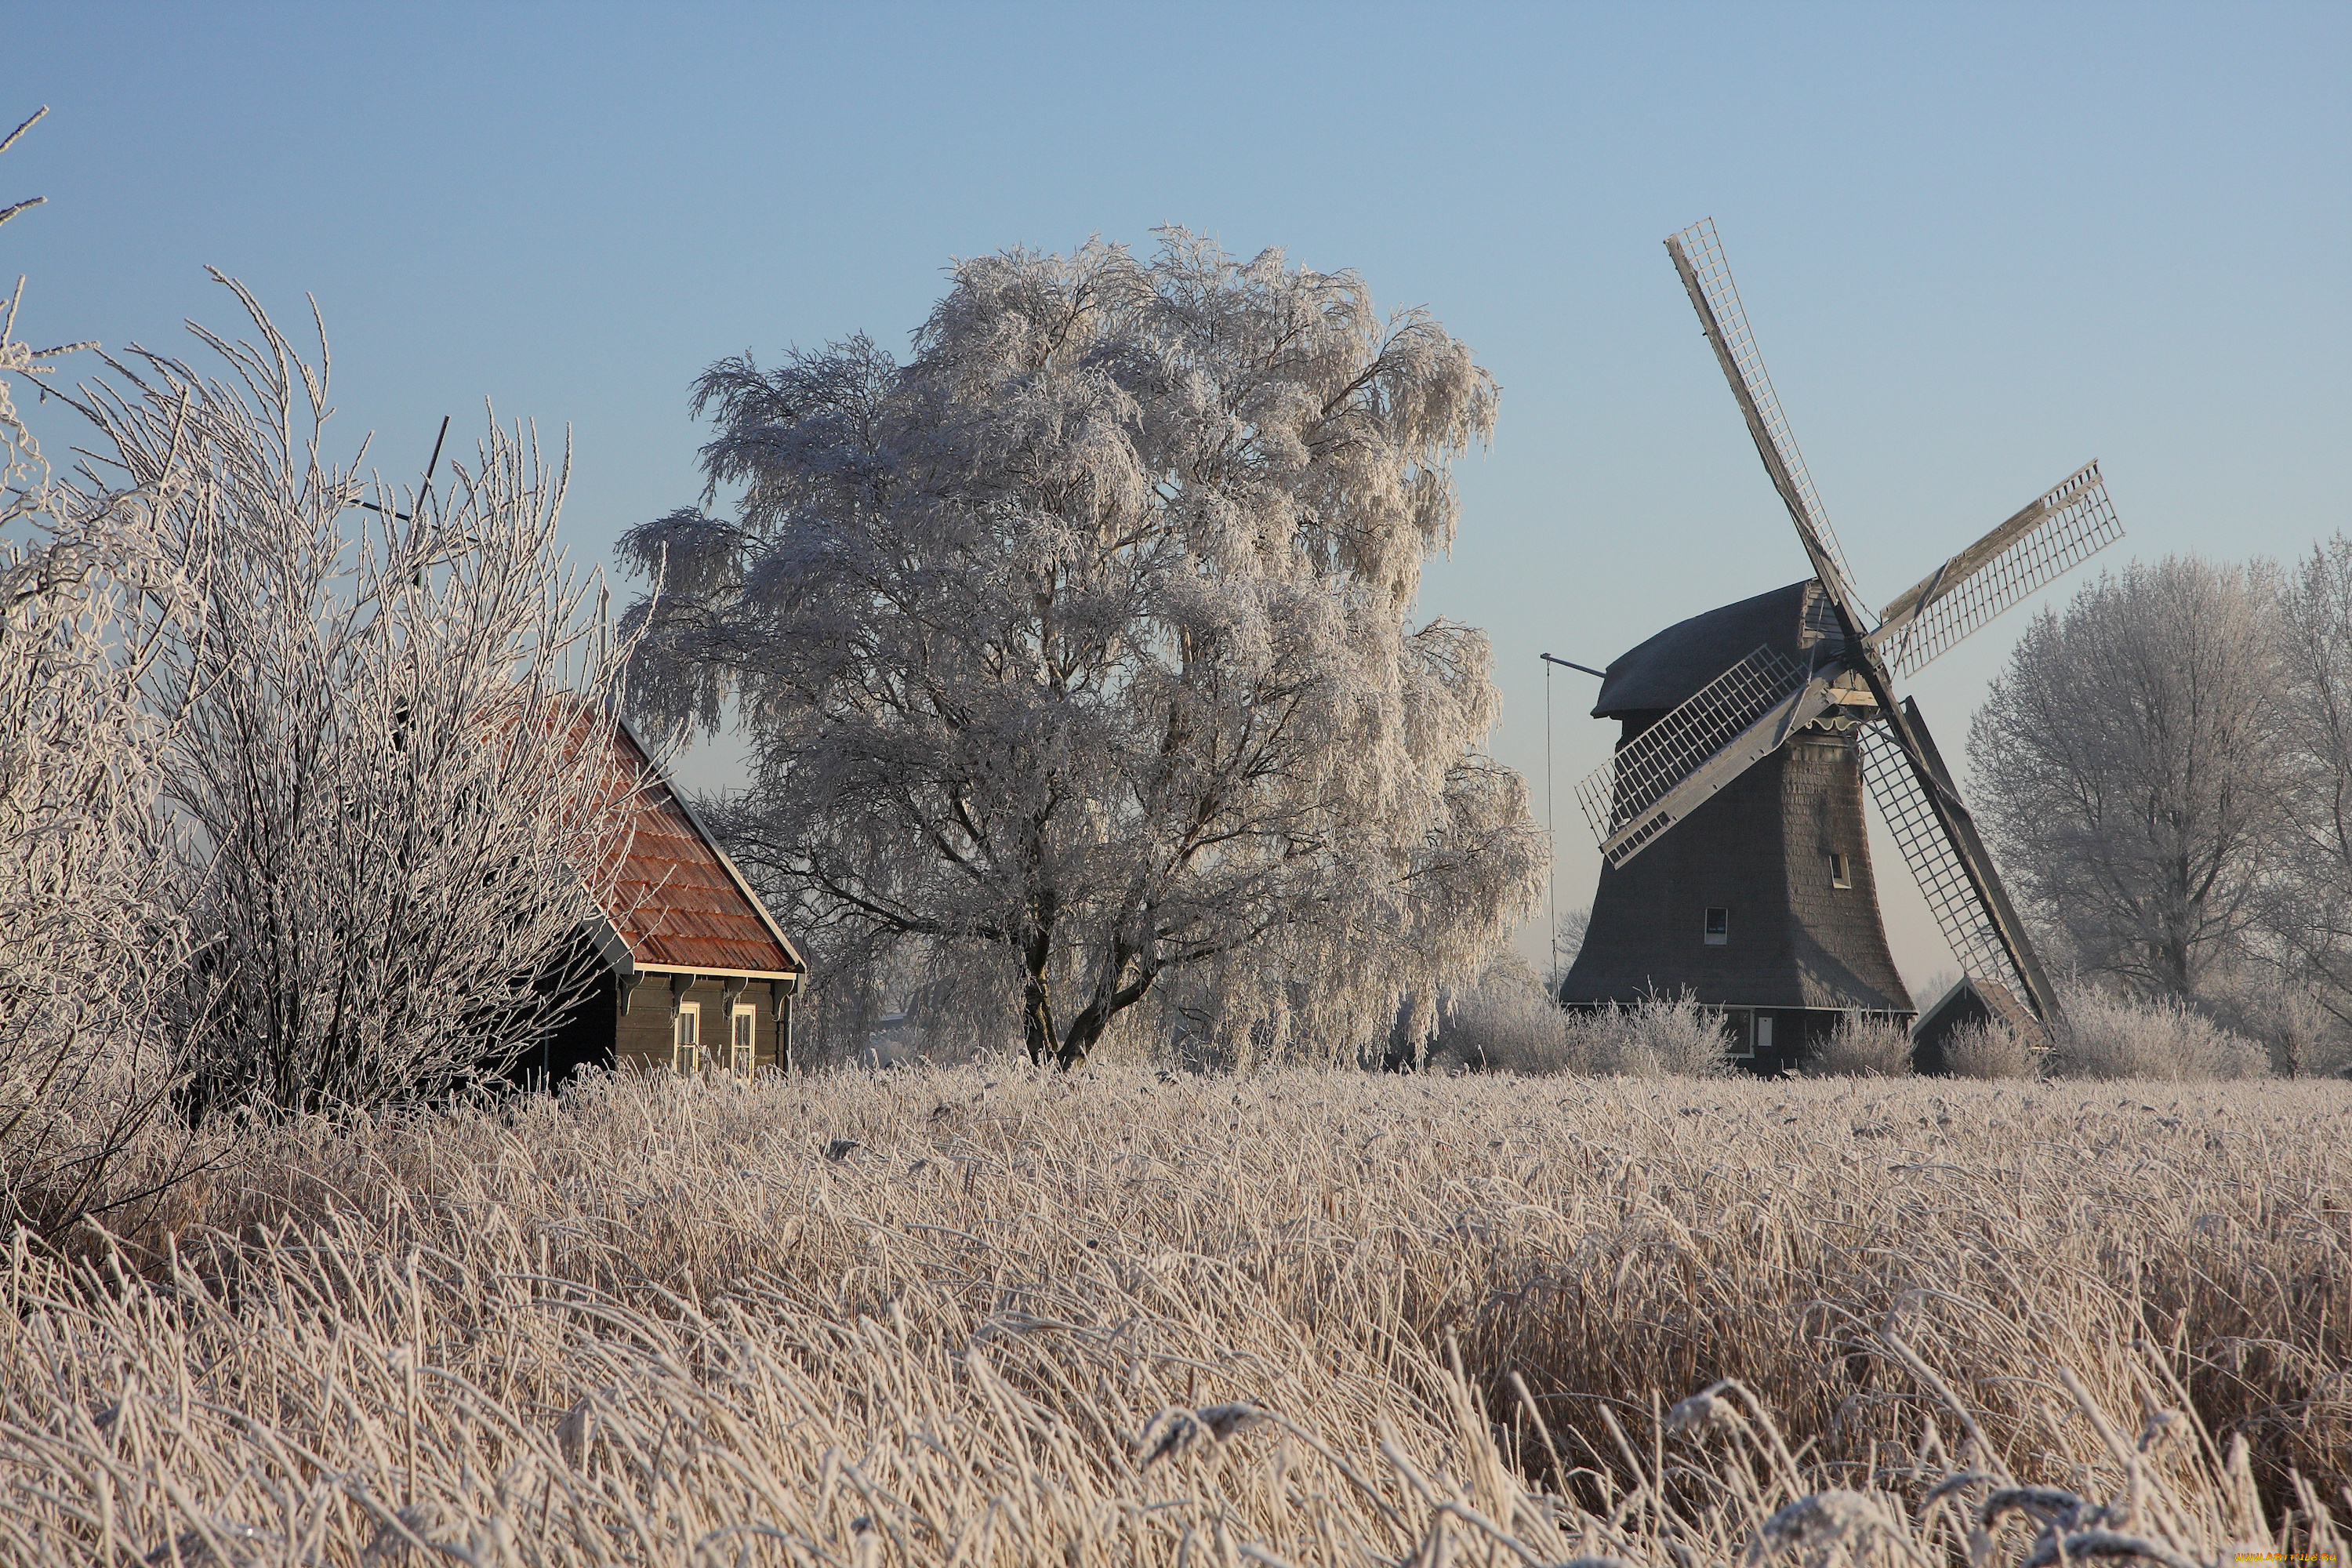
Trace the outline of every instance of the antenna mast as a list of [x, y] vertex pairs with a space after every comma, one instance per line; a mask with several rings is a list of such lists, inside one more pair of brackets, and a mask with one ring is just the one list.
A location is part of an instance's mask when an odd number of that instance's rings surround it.
[[1547, 652], [1539, 655], [1545, 666], [1547, 830], [1554, 851], [1549, 875], [1548, 898], [1548, 934], [1550, 965], [1547, 976], [1547, 989], [1557, 986], [1560, 982], [1558, 945], [1557, 897], [1557, 839], [1553, 782], [1553, 744], [1551, 666], [1558, 665], [1604, 679], [1607, 672], [1552, 656]]

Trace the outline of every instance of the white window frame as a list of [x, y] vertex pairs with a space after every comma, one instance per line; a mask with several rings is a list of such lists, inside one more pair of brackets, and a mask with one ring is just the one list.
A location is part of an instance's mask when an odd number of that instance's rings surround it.
[[[1729, 917], [1728, 907], [1711, 906], [1706, 908], [1706, 916], [1703, 920], [1703, 945], [1727, 945]], [[1712, 917], [1717, 913], [1723, 914], [1723, 929], [1719, 931], [1710, 929], [1714, 923]]]
[[1850, 889], [1853, 885], [1851, 857], [1842, 852], [1833, 852], [1831, 856], [1831, 884], [1834, 889]]
[[732, 1006], [730, 1016], [729, 1067], [730, 1071], [747, 1080], [753, 1076], [757, 1055], [758, 1010], [755, 1005], [739, 1003]]
[[674, 1072], [690, 1074], [699, 1070], [702, 1047], [700, 1024], [700, 1004], [696, 1002], [679, 1002], [673, 1022], [673, 1044], [672, 1067]]

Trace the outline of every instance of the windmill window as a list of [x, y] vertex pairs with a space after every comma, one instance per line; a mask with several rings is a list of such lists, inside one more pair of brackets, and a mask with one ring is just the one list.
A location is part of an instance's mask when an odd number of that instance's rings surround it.
[[1852, 887], [1851, 863], [1847, 855], [1834, 852], [1831, 857], [1831, 880], [1833, 888], [1847, 889]]
[[689, 1074], [698, 1070], [700, 1051], [699, 1032], [699, 1003], [680, 1003], [674, 1023], [673, 1068], [677, 1072]]
[[1728, 926], [1728, 910], [1721, 907], [1708, 907], [1706, 911], [1704, 930], [1704, 943], [1707, 945], [1723, 945], [1727, 942]]

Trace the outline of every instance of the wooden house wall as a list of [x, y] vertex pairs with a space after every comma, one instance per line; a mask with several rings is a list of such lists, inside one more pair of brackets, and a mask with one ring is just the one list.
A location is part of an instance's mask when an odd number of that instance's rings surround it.
[[[601, 968], [575, 988], [572, 1005], [539, 1049], [509, 1068], [510, 1080], [526, 1087], [558, 1086], [583, 1066], [625, 1070], [671, 1069], [674, 1033], [668, 975], [647, 973], [634, 990], [626, 1013], [621, 1011], [619, 978]], [[699, 977], [680, 1000], [701, 1005], [701, 1035], [706, 1066], [726, 1067], [730, 1006], [719, 979]], [[755, 1068], [776, 1068], [782, 1059], [779, 1015], [768, 981], [752, 981], [733, 1001], [755, 1008]]]
[[[1769, 1016], [1772, 1021], [1772, 1050], [1734, 1059], [1735, 1066], [1760, 1076], [1776, 1076], [1801, 1068], [1816, 1049], [1822, 1046], [1848, 1016], [1847, 1009], [1756, 1009], [1751, 1016]], [[1883, 1015], [1900, 1024], [1902, 1014]]]
[[615, 1004], [614, 987], [609, 973], [599, 968], [575, 989], [573, 1005], [561, 1026], [546, 1039], [537, 1058], [520, 1062], [519, 1080], [533, 1087], [557, 1088], [583, 1066], [609, 1067]]
[[[631, 996], [628, 1011], [616, 1016], [612, 1036], [614, 1065], [623, 1069], [672, 1068], [674, 1027], [668, 974], [645, 974]], [[706, 1066], [722, 1070], [727, 1063], [730, 1005], [718, 978], [699, 977], [678, 1000], [700, 1005], [700, 1047]], [[768, 981], [753, 981], [733, 999], [733, 1005], [755, 1007], [756, 1068], [779, 1066], [778, 1016]]]
[[536, 985], [542, 995], [561, 1005], [561, 1016], [553, 1028], [536, 1046], [505, 1065], [506, 1076], [520, 1088], [558, 1087], [583, 1065], [608, 1065], [613, 1035], [614, 993], [608, 967], [584, 935], [574, 935], [551, 973], [541, 976]]
[[[1775, 1077], [1801, 1068], [1808, 1058], [1850, 1014], [1850, 1009], [1766, 1008], [1725, 1007], [1720, 1016], [1734, 1043], [1728, 1060], [1735, 1068], [1761, 1077]], [[1762, 1018], [1770, 1020], [1771, 1047], [1766, 1049], [1754, 1048], [1756, 1023]], [[1570, 1011], [1594, 1011], [1600, 1004], [1569, 1003]], [[1881, 1014], [1874, 1016], [1901, 1023], [1902, 1014]]]

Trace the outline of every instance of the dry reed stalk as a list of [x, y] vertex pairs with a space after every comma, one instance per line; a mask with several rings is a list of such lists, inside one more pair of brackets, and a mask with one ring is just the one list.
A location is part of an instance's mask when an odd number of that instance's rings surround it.
[[2036, 1086], [1375, 1079], [1301, 1070], [1233, 1078], [962, 1069], [721, 1084], [612, 1080], [505, 1113], [426, 1117], [350, 1135], [303, 1123], [273, 1134], [206, 1193], [201, 1228], [79, 1268], [19, 1247], [0, 1283], [0, 1557], [46, 1562], [982, 1563], [1828, 1561], [2049, 1561], [2145, 1543], [2200, 1563], [2244, 1549], [2337, 1551], [2352, 1406], [2345, 1393], [2349, 1098], [2341, 1085]]

